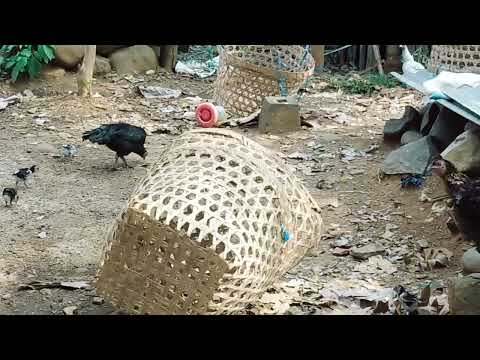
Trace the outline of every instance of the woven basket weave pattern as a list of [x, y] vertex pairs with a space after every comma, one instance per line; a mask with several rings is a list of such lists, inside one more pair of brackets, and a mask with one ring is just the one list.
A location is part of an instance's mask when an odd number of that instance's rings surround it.
[[[231, 114], [235, 116], [248, 116], [260, 108], [264, 97], [280, 95], [279, 79], [283, 77], [289, 95], [295, 95], [307, 77], [313, 74], [315, 65], [313, 57], [301, 46], [265, 45], [251, 45], [245, 46], [235, 45], [229, 45], [220, 48], [220, 57], [218, 75], [214, 95], [214, 101], [223, 106]], [[277, 63], [280, 59], [282, 66]]]
[[434, 45], [433, 44], [429, 63], [427, 67], [429, 71], [435, 72], [440, 68], [443, 70], [454, 72], [463, 72], [480, 73], [480, 45]]
[[[158, 313], [233, 313], [244, 309], [250, 303], [254, 303], [268, 287], [299, 261], [304, 254], [319, 241], [322, 222], [317, 204], [299, 181], [274, 153], [256, 143], [230, 131], [217, 129], [213, 130], [194, 130], [177, 139], [137, 188], [128, 205], [128, 209], [112, 227], [108, 234], [104, 260], [99, 275], [98, 290], [115, 304], [131, 311]], [[287, 242], [282, 241], [281, 224], [285, 225], [292, 238]], [[132, 287], [132, 278], [138, 288], [129, 295], [125, 289]], [[139, 239], [144, 243], [141, 254], [137, 251]]]

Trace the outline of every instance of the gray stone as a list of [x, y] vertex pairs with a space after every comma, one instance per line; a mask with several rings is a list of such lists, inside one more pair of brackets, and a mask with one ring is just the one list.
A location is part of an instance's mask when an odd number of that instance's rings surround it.
[[64, 77], [66, 73], [65, 69], [61, 67], [56, 66], [52, 65], [47, 65], [42, 68], [42, 69], [40, 73], [40, 76], [46, 79], [54, 80], [59, 79]]
[[465, 127], [466, 121], [463, 117], [450, 110], [446, 108], [442, 108], [431, 128], [429, 133], [434, 142], [439, 150], [442, 151], [450, 145], [455, 139], [459, 135], [463, 132]]
[[421, 110], [422, 118], [422, 119], [420, 127], [420, 131], [423, 135], [427, 135], [430, 131], [432, 126], [436, 119], [440, 111], [440, 107], [437, 103], [433, 102], [432, 102], [428, 104]]
[[480, 315], [480, 273], [475, 273], [464, 277], [454, 279], [450, 281], [448, 292], [449, 302], [450, 314], [455, 315]]
[[480, 137], [471, 130], [468, 130], [458, 136], [441, 154], [442, 158], [452, 163], [458, 171], [462, 172], [472, 170], [480, 169]]
[[406, 106], [404, 114], [401, 119], [391, 119], [386, 122], [384, 126], [384, 137], [387, 139], [399, 139], [405, 131], [412, 129], [418, 129], [420, 125], [420, 116], [417, 110], [410, 106]]
[[472, 248], [467, 251], [464, 254], [462, 258], [462, 264], [464, 272], [468, 274], [473, 273], [480, 273], [480, 254], [477, 250], [476, 248]]
[[45, 154], [50, 154], [59, 152], [60, 150], [58, 149], [53, 145], [46, 143], [41, 143], [36, 146], [36, 150], [38, 153]]
[[406, 131], [402, 136], [400, 141], [401, 145], [405, 145], [412, 142], [416, 141], [422, 138], [423, 136], [421, 133], [415, 130], [408, 130], [410, 131]]
[[153, 49], [146, 45], [136, 45], [126, 48], [120, 49], [111, 54], [109, 58], [112, 68], [119, 74], [144, 73], [149, 70], [157, 70], [159, 66], [158, 60]]
[[335, 256], [346, 256], [350, 254], [350, 249], [347, 249], [338, 247], [331, 250], [331, 254]]
[[126, 47], [128, 47], [128, 45], [97, 45], [96, 50], [97, 54], [107, 57], [117, 50]]
[[301, 124], [299, 114], [299, 105], [297, 99], [294, 97], [265, 97], [259, 119], [259, 130], [262, 132], [282, 132], [299, 130], [301, 128]]
[[438, 155], [438, 151], [428, 135], [414, 142], [405, 145], [393, 151], [387, 156], [382, 165], [381, 169], [386, 175], [403, 174], [424, 174], [431, 161], [434, 156]]
[[97, 75], [104, 75], [111, 72], [111, 67], [109, 59], [101, 56], [97, 55], [95, 61], [94, 74]]
[[464, 128], [465, 131], [471, 130], [476, 133], [479, 132], [480, 132], [480, 126], [470, 121], [468, 121]]
[[63, 313], [66, 315], [75, 315], [77, 313], [78, 307], [74, 306], [68, 306], [63, 309]]
[[335, 248], [348, 248], [352, 247], [352, 237], [350, 236], [341, 236], [330, 243], [330, 247]]
[[59, 65], [67, 69], [72, 69], [82, 61], [84, 54], [84, 45], [55, 45], [55, 58], [54, 62]]
[[102, 305], [104, 303], [104, 299], [101, 297], [93, 297], [92, 302], [93, 304], [98, 305]]
[[369, 244], [364, 246], [351, 249], [350, 253], [354, 258], [364, 260], [376, 255], [381, 255], [385, 254], [385, 248], [382, 246], [374, 244]]

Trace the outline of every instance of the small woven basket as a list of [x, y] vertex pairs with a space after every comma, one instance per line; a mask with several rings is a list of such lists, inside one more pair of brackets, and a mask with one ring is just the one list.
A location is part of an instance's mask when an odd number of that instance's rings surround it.
[[285, 84], [288, 95], [296, 95], [301, 86], [307, 78], [313, 74], [315, 66], [315, 61], [309, 52], [301, 46], [273, 45], [227, 45], [219, 47], [219, 67], [214, 96], [214, 101], [225, 108], [231, 115], [242, 117], [248, 116], [260, 109], [264, 97], [281, 95], [279, 80]]
[[[115, 221], [108, 232], [104, 256], [98, 275], [97, 291], [119, 308], [132, 313], [143, 314], [214, 314], [233, 313], [244, 310], [248, 304], [254, 304], [270, 286], [301, 259], [320, 239], [322, 222], [318, 205], [280, 157], [266, 148], [232, 131], [217, 129], [200, 129], [188, 132], [173, 142], [172, 148], [164, 154], [141, 182], [129, 201], [127, 207]], [[291, 237], [286, 241], [285, 228]]]
[[480, 73], [480, 45], [433, 45], [431, 51], [430, 60], [428, 64], [428, 70], [435, 73], [440, 69], [453, 72], [463, 72]]

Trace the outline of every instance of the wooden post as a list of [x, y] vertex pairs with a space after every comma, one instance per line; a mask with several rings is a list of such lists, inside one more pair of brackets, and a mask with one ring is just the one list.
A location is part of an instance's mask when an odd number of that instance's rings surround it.
[[380, 53], [380, 51], [378, 45], [373, 45], [373, 49], [375, 58], [377, 64], [378, 72], [382, 75], [384, 75]]
[[179, 45], [162, 45], [161, 47], [159, 60], [160, 66], [171, 71], [174, 71], [177, 60], [178, 46]]
[[81, 65], [78, 71], [77, 76], [78, 94], [82, 97], [89, 97], [92, 95], [91, 91], [96, 55], [96, 45], [85, 45], [84, 57]]
[[316, 72], [321, 71], [323, 70], [325, 61], [324, 58], [324, 53], [325, 45], [311, 45], [312, 53], [312, 55], [315, 61], [315, 70]]

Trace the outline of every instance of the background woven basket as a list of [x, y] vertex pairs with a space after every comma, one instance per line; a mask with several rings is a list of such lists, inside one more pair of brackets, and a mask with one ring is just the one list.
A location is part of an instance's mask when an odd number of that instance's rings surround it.
[[433, 45], [432, 47], [430, 59], [429, 63], [427, 67], [429, 71], [436, 72], [440, 69], [453, 72], [463, 72], [480, 73], [480, 45]]
[[[300, 182], [286, 166], [283, 160], [271, 151], [232, 131], [216, 129], [201, 129], [188, 132], [178, 138], [141, 182], [131, 198], [126, 209], [112, 225], [108, 232], [104, 256], [98, 276], [97, 291], [119, 308], [133, 313], [176, 314], [234, 313], [253, 303], [278, 279], [301, 259], [320, 239], [322, 222], [317, 204]], [[289, 232], [291, 240], [283, 241], [281, 231], [282, 223]]]
[[228, 45], [219, 47], [219, 67], [214, 96], [214, 101], [225, 108], [231, 115], [240, 117], [249, 116], [260, 108], [264, 97], [281, 95], [279, 81], [284, 78], [288, 95], [296, 95], [304, 81], [313, 74], [315, 63], [313, 58], [309, 52], [301, 46], [275, 45]]

